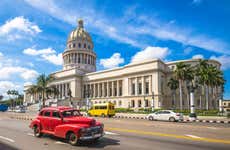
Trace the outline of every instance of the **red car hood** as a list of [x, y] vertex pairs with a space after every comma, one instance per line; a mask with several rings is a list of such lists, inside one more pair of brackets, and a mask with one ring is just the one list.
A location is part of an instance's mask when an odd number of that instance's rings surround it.
[[96, 125], [96, 121], [92, 118], [85, 117], [79, 116], [75, 117], [68, 117], [64, 118], [64, 122], [68, 123], [69, 124], [86, 124], [90, 126], [92, 126]]

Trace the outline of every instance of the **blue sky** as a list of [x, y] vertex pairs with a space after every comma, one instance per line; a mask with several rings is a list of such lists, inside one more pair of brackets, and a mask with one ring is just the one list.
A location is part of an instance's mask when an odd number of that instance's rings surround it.
[[83, 19], [85, 28], [92, 36], [94, 43], [94, 49], [97, 54], [97, 70], [101, 70], [125, 65], [131, 62], [154, 58], [159, 58], [165, 61], [170, 61], [182, 59], [200, 58], [213, 59], [220, 61], [227, 81], [224, 97], [230, 100], [230, 75], [230, 6], [230, 1], [226, 0], [177, 0], [173, 1], [167, 0], [131, 0], [127, 1], [119, 0], [113, 1], [93, 0], [60, 0], [56, 1], [50, 0], [43, 1], [33, 0], [1, 0], [0, 7], [0, 94], [4, 94], [7, 89], [13, 88], [22, 91], [24, 84], [28, 84], [35, 81], [36, 77], [43, 72], [47, 74], [62, 69], [61, 53], [64, 51], [66, 42], [68, 35], [76, 26], [79, 18]]

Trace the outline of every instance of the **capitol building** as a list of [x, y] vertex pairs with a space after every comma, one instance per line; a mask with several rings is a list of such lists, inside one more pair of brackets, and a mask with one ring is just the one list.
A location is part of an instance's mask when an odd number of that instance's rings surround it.
[[[175, 108], [179, 109], [179, 89], [176, 93], [176, 101], [172, 103], [172, 91], [167, 85], [168, 82], [172, 75], [172, 71], [175, 69], [177, 62], [183, 62], [187, 64], [195, 65], [199, 63], [199, 59], [182, 60], [169, 62], [164, 62], [159, 59], [144, 60], [140, 62], [131, 63], [121, 67], [117, 68], [100, 71], [96, 71], [96, 63], [97, 55], [94, 51], [94, 43], [89, 33], [84, 28], [83, 20], [79, 20], [78, 25], [69, 35], [67, 40], [66, 47], [62, 55], [63, 57], [63, 69], [50, 74], [56, 79], [49, 84], [58, 88], [59, 94], [56, 99], [57, 103], [61, 102], [65, 105], [65, 101], [68, 101], [69, 97], [68, 91], [71, 91], [72, 99], [73, 103], [77, 106], [83, 105], [88, 99], [92, 104], [110, 102], [114, 103], [116, 108], [131, 108], [135, 109], [152, 107], [156, 108], [162, 108], [166, 109]], [[195, 97], [195, 104], [197, 109], [205, 109], [205, 100], [204, 89], [199, 90], [196, 90]], [[33, 103], [38, 102], [39, 98], [38, 94], [29, 94], [27, 91], [30, 85], [24, 87], [24, 103]], [[209, 89], [210, 97], [214, 95], [216, 97], [209, 102], [210, 109], [218, 108], [218, 97], [220, 93], [219, 89]], [[183, 108], [189, 109], [189, 97], [185, 88], [183, 88]], [[217, 61], [213, 60], [209, 60], [208, 63], [212, 64], [220, 68], [221, 64]], [[55, 98], [50, 97], [51, 100]]]

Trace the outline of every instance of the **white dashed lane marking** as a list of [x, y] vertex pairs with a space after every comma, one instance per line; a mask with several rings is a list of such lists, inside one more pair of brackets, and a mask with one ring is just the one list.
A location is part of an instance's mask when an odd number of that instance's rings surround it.
[[201, 137], [193, 135], [187, 134], [185, 135], [192, 138], [201, 138]]
[[27, 135], [31, 136], [35, 136], [34, 135], [33, 133], [27, 133]]
[[215, 127], [206, 127], [209, 129], [213, 129], [214, 130], [219, 129]]
[[119, 135], [119, 134], [111, 132], [105, 131], [105, 134], [108, 135]]
[[60, 141], [58, 141], [56, 142], [54, 143], [56, 144], [65, 145], [68, 144]]
[[3, 136], [0, 136], [0, 140], [1, 139], [11, 142], [12, 143], [16, 142], [14, 140]]

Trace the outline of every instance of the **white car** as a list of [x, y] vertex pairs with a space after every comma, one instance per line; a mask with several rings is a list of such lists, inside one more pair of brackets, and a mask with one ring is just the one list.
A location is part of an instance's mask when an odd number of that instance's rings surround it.
[[159, 111], [158, 111], [154, 113], [152, 113], [147, 116], [148, 120], [152, 121], [155, 120], [161, 120], [175, 122], [175, 121], [179, 121], [183, 120], [183, 114], [179, 113], [176, 113], [170, 110], [161, 110]]

